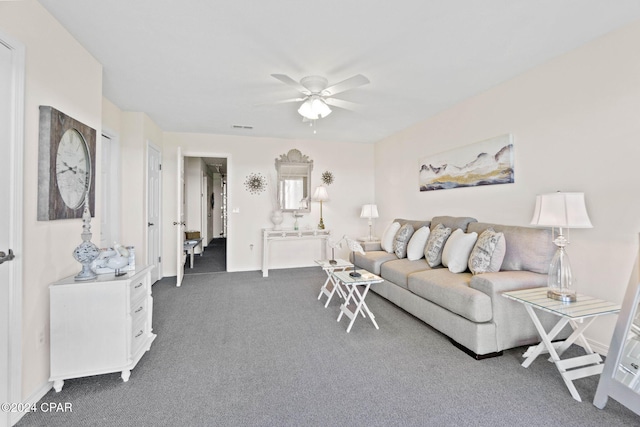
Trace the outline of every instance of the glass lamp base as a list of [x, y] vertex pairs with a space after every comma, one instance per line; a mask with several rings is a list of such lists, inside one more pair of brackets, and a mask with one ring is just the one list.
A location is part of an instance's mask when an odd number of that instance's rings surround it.
[[570, 291], [552, 290], [548, 290], [547, 295], [548, 298], [564, 302], [573, 302], [577, 301], [576, 294]]

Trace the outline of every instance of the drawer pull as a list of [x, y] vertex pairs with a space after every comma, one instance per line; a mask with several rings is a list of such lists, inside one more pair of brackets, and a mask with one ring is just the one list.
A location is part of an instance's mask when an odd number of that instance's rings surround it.
[[142, 286], [143, 286], [143, 283], [142, 282], [134, 286], [135, 289], [137, 289]]
[[143, 310], [143, 308], [145, 307], [141, 306], [137, 309], [136, 309], [134, 313], [138, 313]]
[[140, 330], [138, 334], [135, 335], [135, 339], [136, 338], [140, 337], [143, 333], [143, 330]]

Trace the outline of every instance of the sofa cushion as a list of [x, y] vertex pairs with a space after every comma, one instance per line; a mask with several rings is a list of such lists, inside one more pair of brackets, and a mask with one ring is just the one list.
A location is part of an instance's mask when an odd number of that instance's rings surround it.
[[395, 236], [398, 231], [401, 227], [399, 222], [394, 221], [386, 228], [383, 234], [381, 241], [381, 246], [383, 250], [389, 253], [393, 253], [393, 244]]
[[434, 216], [431, 221], [431, 230], [433, 231], [434, 227], [438, 224], [442, 224], [446, 227], [451, 228], [452, 231], [458, 228], [462, 229], [465, 232], [467, 232], [468, 226], [470, 223], [477, 222], [476, 218], [466, 217], [438, 216]]
[[547, 275], [551, 260], [555, 252], [556, 247], [552, 242], [551, 230], [547, 229], [526, 227], [518, 226], [509, 226], [485, 223], [470, 223], [468, 231], [474, 231], [480, 234], [488, 228], [492, 228], [497, 232], [502, 232], [504, 236], [506, 248], [505, 256], [500, 270], [513, 271], [526, 270]]
[[474, 274], [493, 272], [498, 272], [502, 264], [505, 255], [506, 247], [504, 236], [502, 232], [497, 232], [492, 228], [488, 228], [480, 234], [471, 252], [468, 262], [469, 270]]
[[403, 225], [402, 225], [398, 232], [396, 233], [393, 245], [395, 255], [399, 258], [405, 258], [407, 254], [407, 247], [410, 239], [414, 232], [413, 226], [408, 223]]
[[452, 273], [448, 269], [440, 268], [414, 273], [408, 276], [408, 290], [413, 293], [469, 320], [475, 322], [489, 322], [492, 318], [492, 307], [491, 298], [486, 294], [469, 286], [472, 277], [472, 273]]
[[372, 273], [379, 275], [380, 273], [380, 266], [385, 262], [398, 259], [395, 254], [384, 251], [368, 251], [364, 255], [354, 251], [353, 262], [357, 267], [367, 270]]
[[469, 260], [469, 256], [476, 242], [478, 236], [476, 232], [466, 233], [461, 229], [455, 229], [446, 242], [442, 252], [442, 265], [448, 268], [452, 273], [461, 273], [467, 270]]
[[407, 289], [407, 282], [409, 274], [429, 269], [430, 268], [425, 259], [421, 259], [413, 261], [406, 258], [384, 262], [380, 269], [380, 276], [385, 279], [403, 288]]
[[407, 258], [410, 260], [418, 260], [424, 257], [425, 246], [430, 233], [430, 229], [428, 226], [424, 226], [419, 229], [415, 231], [409, 242], [407, 249]]
[[441, 264], [442, 254], [442, 250], [447, 240], [451, 233], [452, 229], [438, 223], [436, 226], [432, 228], [425, 247], [425, 258], [430, 267], [435, 267]]

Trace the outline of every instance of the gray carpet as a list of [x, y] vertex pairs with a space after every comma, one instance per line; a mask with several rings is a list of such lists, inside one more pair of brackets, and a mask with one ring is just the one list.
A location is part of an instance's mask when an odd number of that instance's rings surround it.
[[448, 339], [372, 292], [366, 299], [381, 329], [377, 331], [367, 319], [359, 318], [348, 335], [346, 317], [338, 324], [339, 301], [336, 297], [326, 309], [316, 298], [326, 275], [318, 268], [271, 270], [269, 278], [262, 278], [260, 272], [220, 273], [185, 276], [182, 288], [176, 288], [171, 277], [154, 284], [154, 332], [159, 334], [150, 351], [143, 357], [126, 384], [121, 381], [118, 373], [66, 381], [61, 393], [49, 392], [40, 402], [71, 402], [73, 413], [27, 413], [18, 426], [179, 426], [548, 426], [639, 426], [640, 418], [611, 399], [603, 411], [591, 404], [597, 385], [597, 376], [575, 381], [584, 402], [573, 400], [553, 365], [540, 357], [528, 370], [520, 366], [523, 348], [506, 351], [503, 356], [478, 362], [451, 345]]
[[226, 238], [217, 238], [211, 240], [209, 244], [204, 249], [201, 255], [195, 255], [193, 268], [191, 268], [189, 257], [187, 257], [184, 270], [185, 275], [193, 274], [197, 274], [218, 272], [222, 272], [226, 271]]

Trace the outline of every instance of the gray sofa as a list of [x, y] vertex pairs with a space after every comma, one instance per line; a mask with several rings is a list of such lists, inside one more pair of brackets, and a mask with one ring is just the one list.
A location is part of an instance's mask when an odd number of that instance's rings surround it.
[[[409, 222], [416, 231], [424, 225], [433, 229], [439, 223], [454, 230], [459, 228], [466, 232], [475, 232], [479, 235], [489, 227], [504, 234], [506, 249], [500, 271], [473, 275], [471, 272], [453, 273], [447, 268], [439, 267], [431, 268], [424, 257], [418, 260], [400, 259], [393, 253], [389, 253], [378, 247], [367, 251], [364, 255], [356, 253], [353, 259], [356, 266], [379, 275], [386, 281], [372, 286], [371, 290], [418, 318], [445, 335], [457, 346], [478, 359], [500, 355], [506, 349], [539, 342], [540, 338], [523, 305], [501, 296], [504, 291], [546, 286], [549, 265], [555, 250], [550, 230], [476, 222], [474, 218], [441, 216], [428, 221], [393, 220], [403, 225]], [[540, 318], [547, 329], [557, 321], [552, 314], [541, 313]], [[560, 336], [567, 336], [568, 329]]]

